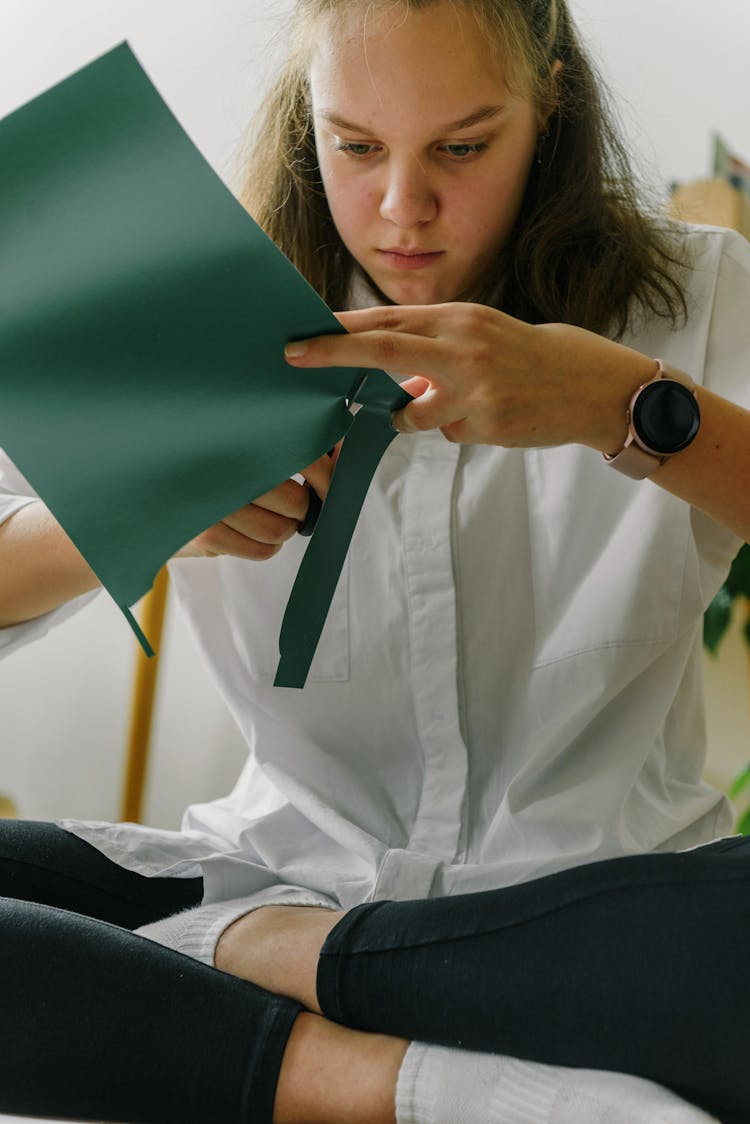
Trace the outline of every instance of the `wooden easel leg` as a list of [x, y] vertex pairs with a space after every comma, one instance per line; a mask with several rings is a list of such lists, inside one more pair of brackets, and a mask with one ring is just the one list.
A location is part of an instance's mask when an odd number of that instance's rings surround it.
[[152, 589], [143, 600], [140, 623], [156, 654], [148, 659], [139, 647], [136, 655], [135, 676], [131, 707], [126, 764], [120, 817], [123, 822], [140, 822], [148, 760], [154, 702], [158, 676], [161, 641], [166, 607], [168, 587], [168, 570], [164, 566], [157, 575]]

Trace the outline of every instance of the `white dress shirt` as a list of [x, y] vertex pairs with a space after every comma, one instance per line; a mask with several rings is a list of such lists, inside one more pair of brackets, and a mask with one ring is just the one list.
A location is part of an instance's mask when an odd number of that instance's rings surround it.
[[[116, 862], [147, 875], [204, 876], [206, 903], [235, 898], [281, 883], [317, 891], [346, 908], [367, 900], [427, 897], [494, 888], [609, 856], [693, 847], [732, 830], [728, 801], [701, 780], [705, 749], [701, 669], [701, 619], [741, 543], [735, 535], [650, 481], [634, 482], [607, 466], [599, 454], [579, 445], [524, 450], [449, 444], [438, 431], [396, 438], [386, 453], [365, 503], [305, 689], [273, 688], [280, 621], [306, 541], [298, 537], [267, 563], [217, 558], [171, 561], [171, 581], [212, 674], [248, 742], [248, 761], [229, 796], [186, 809], [181, 832], [130, 824], [58, 820]], [[688, 324], [677, 331], [653, 316], [621, 342], [689, 372], [696, 381], [750, 409], [750, 244], [720, 228], [690, 227], [684, 233], [694, 253]], [[90, 599], [88, 595], [33, 622], [2, 630], [7, 652], [42, 633]], [[6, 459], [0, 477], [0, 520], [33, 493]]]

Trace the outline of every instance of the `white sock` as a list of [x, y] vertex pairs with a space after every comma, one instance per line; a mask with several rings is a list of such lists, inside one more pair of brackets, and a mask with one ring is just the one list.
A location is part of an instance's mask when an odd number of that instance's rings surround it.
[[439, 1047], [413, 1042], [407, 1051], [399, 1073], [396, 1094], [397, 1124], [708, 1124], [714, 1119], [653, 1082], [623, 1074], [546, 1065], [504, 1056]]
[[340, 908], [332, 899], [302, 888], [284, 885], [276, 885], [242, 898], [188, 908], [158, 921], [138, 928], [134, 932], [139, 935], [189, 956], [210, 966], [214, 966], [215, 951], [220, 936], [228, 926], [245, 914], [268, 904], [280, 904], [320, 906], [333, 909]]

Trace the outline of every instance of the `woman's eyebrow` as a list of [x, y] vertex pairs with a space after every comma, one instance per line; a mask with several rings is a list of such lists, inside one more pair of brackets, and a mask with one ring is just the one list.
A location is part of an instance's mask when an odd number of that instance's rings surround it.
[[[495, 117], [504, 109], [505, 105], [488, 105], [479, 108], [463, 118], [446, 124], [438, 128], [436, 132], [442, 134], [456, 131], [470, 127]], [[365, 127], [348, 121], [332, 111], [321, 110], [319, 116], [324, 120], [340, 128], [363, 135], [372, 136], [376, 135]]]

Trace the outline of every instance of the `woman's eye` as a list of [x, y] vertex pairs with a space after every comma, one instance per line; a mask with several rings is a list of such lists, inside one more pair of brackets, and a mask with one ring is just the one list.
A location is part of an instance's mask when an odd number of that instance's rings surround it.
[[373, 148], [371, 144], [352, 142], [339, 142], [336, 147], [338, 151], [344, 152], [356, 157], [365, 156], [369, 154], [369, 150]]
[[475, 143], [449, 144], [444, 146], [445, 150], [448, 151], [451, 156], [462, 159], [468, 156], [476, 155], [487, 147], [487, 144], [483, 142]]

